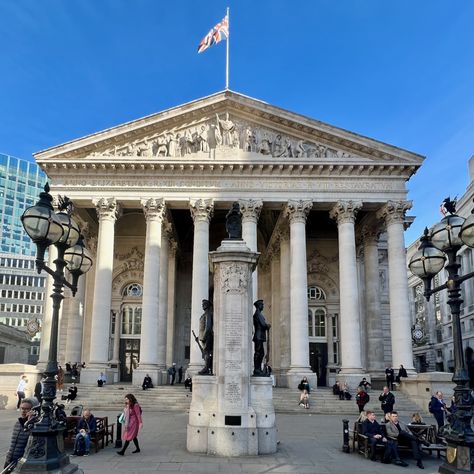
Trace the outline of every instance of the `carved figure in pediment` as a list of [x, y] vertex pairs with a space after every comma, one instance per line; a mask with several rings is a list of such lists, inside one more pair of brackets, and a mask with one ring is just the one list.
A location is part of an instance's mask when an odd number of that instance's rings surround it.
[[168, 152], [167, 143], [166, 139], [164, 135], [160, 135], [155, 142], [155, 148], [156, 150], [155, 155], [158, 156], [164, 156], [164, 157], [168, 156]]
[[323, 145], [319, 144], [318, 146], [317, 144], [317, 149], [318, 157], [326, 157], [327, 155], [327, 147]]
[[305, 157], [307, 156], [306, 151], [303, 140], [299, 140], [296, 145], [294, 151], [294, 156], [297, 157]]
[[215, 142], [217, 146], [221, 146], [223, 142], [222, 140], [222, 136], [221, 134], [219, 125], [217, 124], [218, 125], [213, 125], [214, 134]]
[[282, 156], [287, 157], [293, 157], [293, 146], [291, 141], [289, 137], [286, 137], [285, 140], [284, 147], [284, 151]]
[[185, 130], [183, 144], [184, 142], [184, 154], [189, 154], [193, 152], [194, 145], [193, 142], [193, 138], [190, 130]]
[[177, 149], [178, 151], [178, 142], [179, 134], [175, 135], [171, 133], [167, 135], [168, 156], [173, 157], [178, 156]]
[[244, 131], [243, 138], [243, 144], [242, 149], [247, 152], [250, 152], [255, 151], [256, 143], [256, 138], [254, 133], [252, 129], [248, 126], [247, 126]]
[[272, 140], [268, 132], [264, 132], [258, 146], [258, 152], [263, 154], [265, 155], [269, 155], [271, 154], [272, 146]]
[[209, 152], [210, 149], [209, 144], [209, 140], [208, 129], [206, 125], [202, 125], [200, 130], [196, 137], [197, 139], [197, 143], [199, 151], [204, 152]]
[[149, 141], [145, 138], [142, 143], [137, 146], [137, 152], [138, 156], [148, 157], [152, 155], [152, 144], [148, 142]]
[[235, 126], [234, 122], [229, 119], [229, 115], [230, 114], [226, 113], [226, 120], [220, 119], [218, 114], [216, 114], [217, 122], [220, 132], [222, 139], [222, 145], [232, 147], [234, 146], [234, 138]]
[[275, 157], [279, 157], [283, 156], [284, 152], [285, 152], [283, 140], [281, 136], [281, 134], [277, 134], [274, 141], [273, 146], [273, 156]]

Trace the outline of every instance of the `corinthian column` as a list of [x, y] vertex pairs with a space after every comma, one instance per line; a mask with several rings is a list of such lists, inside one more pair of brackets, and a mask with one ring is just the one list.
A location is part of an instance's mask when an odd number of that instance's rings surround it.
[[160, 260], [162, 240], [162, 224], [165, 211], [165, 204], [163, 199], [150, 199], [141, 201], [146, 220], [146, 229], [145, 252], [143, 284], [141, 333], [140, 348], [140, 362], [139, 369], [133, 371], [133, 383], [141, 383], [147, 372], [156, 386], [160, 382], [158, 360], [158, 354], [157, 341], [159, 333], [158, 321], [159, 297]]
[[291, 332], [290, 327], [291, 301], [290, 294], [291, 285], [290, 264], [291, 260], [290, 253], [290, 242], [289, 229], [285, 228], [280, 235], [280, 312], [280, 372], [279, 385], [284, 386], [290, 386], [287, 376], [290, 365], [290, 353], [291, 349], [290, 336]]
[[[191, 323], [191, 329], [197, 334], [199, 334], [199, 320], [202, 313], [202, 299], [209, 299], [209, 266], [208, 262], [209, 246], [209, 225], [213, 210], [213, 201], [210, 199], [197, 199], [190, 201], [190, 210], [193, 218], [194, 224], [193, 260], [192, 279]], [[202, 359], [201, 352], [191, 332], [190, 339], [190, 363], [188, 368], [189, 372], [193, 375], [202, 368], [203, 364]]]
[[362, 203], [358, 201], [339, 201], [330, 212], [330, 217], [338, 222], [339, 264], [340, 292], [340, 327], [341, 341], [340, 345], [341, 357], [341, 368], [340, 379], [346, 381], [353, 386], [359, 382], [362, 371], [360, 332], [361, 334], [359, 307], [359, 291], [358, 287], [354, 223], [357, 212], [362, 207]]
[[290, 275], [291, 281], [290, 300], [291, 314], [290, 318], [291, 324], [291, 357], [289, 379], [290, 386], [296, 386], [303, 376], [313, 379], [309, 383], [316, 387], [316, 379], [309, 367], [309, 347], [308, 324], [307, 273], [306, 236], [306, 219], [312, 207], [312, 201], [296, 200], [290, 200], [287, 204], [285, 211], [290, 223]]
[[[257, 225], [263, 204], [262, 200], [255, 200], [251, 199], [249, 200], [239, 200], [240, 209], [242, 214], [242, 237], [250, 251], [257, 252]], [[258, 269], [256, 267], [252, 275], [252, 301], [256, 301], [258, 298]]]
[[414, 373], [411, 331], [411, 320], [409, 306], [408, 282], [406, 268], [406, 253], [404, 239], [404, 224], [405, 212], [412, 207], [412, 202], [402, 201], [390, 201], [377, 212], [377, 217], [384, 220], [387, 230], [388, 246], [389, 294], [392, 353], [392, 365], [397, 368], [401, 363], [408, 370]]
[[382, 322], [380, 316], [381, 312], [378, 255], [378, 243], [380, 231], [373, 226], [368, 225], [363, 227], [361, 234], [363, 243], [364, 252], [366, 311], [366, 325], [367, 345], [366, 349], [367, 357], [367, 371], [372, 376], [384, 374], [384, 359], [383, 346], [381, 343], [383, 336]]
[[88, 383], [95, 383], [101, 371], [105, 372], [108, 365], [108, 360], [110, 325], [112, 282], [115, 235], [115, 224], [120, 209], [115, 198], [101, 198], [93, 200], [99, 219], [99, 225], [96, 262], [95, 263], [95, 281], [91, 322], [90, 351], [90, 359], [88, 367], [81, 372], [81, 381]]

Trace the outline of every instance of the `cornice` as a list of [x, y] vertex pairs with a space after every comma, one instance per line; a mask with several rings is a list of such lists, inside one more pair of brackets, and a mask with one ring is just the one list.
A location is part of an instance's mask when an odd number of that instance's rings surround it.
[[275, 160], [256, 160], [252, 163], [235, 160], [231, 162], [227, 161], [204, 160], [200, 161], [184, 160], [178, 161], [141, 159], [121, 157], [121, 159], [89, 159], [85, 161], [73, 161], [69, 159], [63, 159], [39, 163], [44, 172], [52, 177], [65, 174], [69, 175], [78, 171], [97, 174], [106, 173], [112, 173], [116, 176], [154, 172], [158, 175], [180, 175], [187, 174], [191, 176], [202, 175], [252, 175], [303, 176], [315, 177], [320, 176], [343, 176], [402, 177], [407, 180], [419, 167], [411, 164], [367, 163], [363, 164], [324, 162], [315, 163], [314, 160], [304, 159], [287, 161]]

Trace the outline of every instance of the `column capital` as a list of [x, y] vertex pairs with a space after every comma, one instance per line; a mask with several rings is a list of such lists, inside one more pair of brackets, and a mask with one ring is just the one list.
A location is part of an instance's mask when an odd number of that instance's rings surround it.
[[141, 203], [146, 220], [162, 220], [166, 211], [166, 206], [163, 198], [155, 199], [154, 197], [149, 199], [145, 199], [141, 200]]
[[205, 221], [209, 222], [212, 216], [214, 208], [214, 204], [212, 199], [191, 199], [189, 203], [191, 214], [194, 222], [199, 221]]
[[169, 243], [169, 249], [170, 257], [172, 258], [176, 256], [178, 249], [178, 244], [174, 237], [171, 237]]
[[376, 245], [380, 239], [381, 230], [378, 226], [366, 224], [361, 227], [360, 232], [360, 237], [364, 246], [367, 245]]
[[354, 223], [357, 213], [361, 209], [362, 205], [362, 201], [354, 201], [350, 200], [348, 201], [338, 201], [333, 207], [330, 211], [329, 215], [332, 219], [336, 220], [338, 225], [342, 223]]
[[112, 220], [114, 221], [120, 217], [121, 213], [121, 208], [117, 201], [114, 197], [108, 198], [101, 197], [103, 198], [93, 198], [92, 202], [96, 209], [99, 220], [106, 219]]
[[285, 210], [285, 215], [289, 218], [290, 224], [297, 222], [305, 223], [308, 215], [314, 203], [310, 200], [288, 200]]
[[253, 198], [248, 200], [238, 200], [239, 204], [242, 215], [242, 220], [257, 223], [263, 206], [263, 201], [259, 199], [254, 200]]
[[387, 226], [394, 223], [398, 223], [403, 224], [405, 219], [405, 214], [407, 210], [411, 209], [412, 205], [412, 201], [388, 201], [384, 206], [377, 211], [376, 215], [378, 219], [384, 220]]

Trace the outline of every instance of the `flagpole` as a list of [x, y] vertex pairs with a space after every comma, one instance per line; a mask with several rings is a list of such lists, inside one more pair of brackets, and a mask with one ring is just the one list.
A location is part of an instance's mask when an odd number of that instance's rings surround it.
[[226, 82], [225, 89], [229, 91], [229, 50], [230, 30], [230, 26], [229, 7], [227, 7], [227, 12], [228, 32], [226, 44]]

